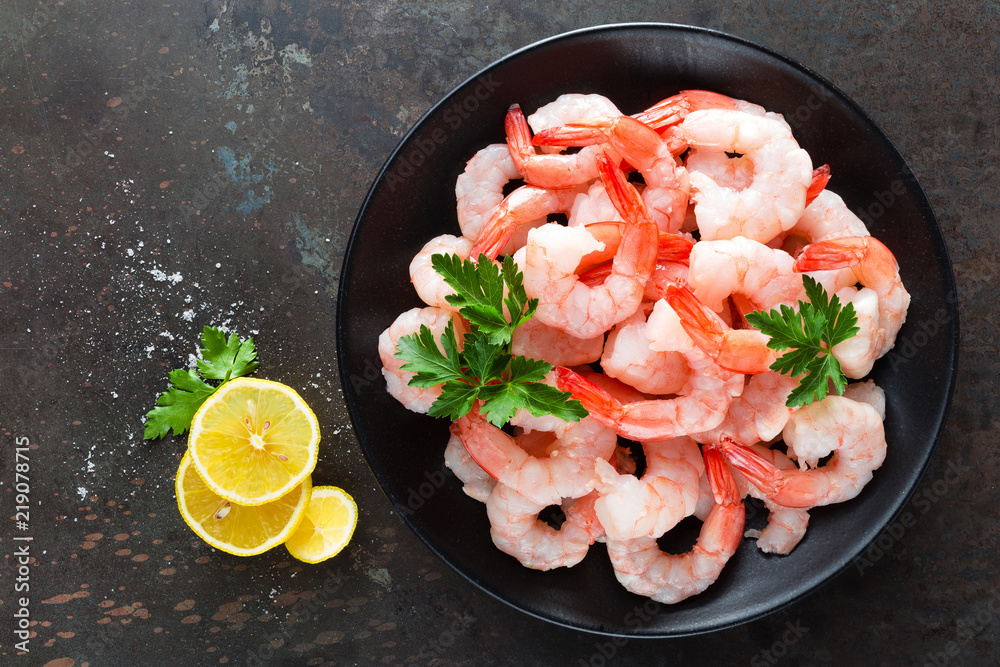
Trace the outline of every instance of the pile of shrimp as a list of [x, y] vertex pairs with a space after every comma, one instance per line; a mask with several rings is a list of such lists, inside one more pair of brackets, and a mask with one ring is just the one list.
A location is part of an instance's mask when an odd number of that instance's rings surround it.
[[[437, 339], [452, 320], [460, 336], [467, 326], [445, 297], [452, 291], [430, 265], [434, 253], [454, 253], [465, 259], [511, 254], [524, 277], [525, 291], [539, 302], [535, 317], [514, 332], [513, 353], [550, 362], [555, 368], [545, 381], [573, 394], [590, 412], [576, 424], [519, 412], [505, 431], [492, 425], [475, 409], [452, 425], [444, 459], [470, 497], [485, 503], [495, 545], [531, 569], [569, 568], [582, 560], [596, 541], [605, 544], [617, 578], [628, 591], [673, 604], [707, 589], [747, 536], [764, 552], [788, 555], [805, 535], [811, 508], [857, 497], [886, 457], [884, 394], [872, 381], [853, 382], [845, 392], [794, 410], [785, 403], [798, 380], [768, 370], [776, 357], [765, 335], [746, 324], [745, 314], [806, 301], [801, 273], [807, 273], [857, 312], [860, 334], [831, 348], [848, 378], [860, 381], [892, 346], [910, 303], [892, 254], [827, 186], [831, 170], [814, 166], [780, 114], [709, 91], [683, 91], [631, 117], [599, 94], [566, 94], [527, 117], [513, 105], [505, 121], [506, 143], [486, 146], [471, 158], [456, 184], [459, 235], [442, 235], [428, 242], [409, 265], [412, 283], [427, 307], [406, 311], [380, 336], [379, 347], [389, 392], [411, 411], [426, 412], [441, 388], [413, 388], [395, 353], [398, 339], [428, 325]], [[703, 521], [696, 545], [685, 554], [664, 553], [657, 540], [691, 514]], [[769, 512], [765, 529], [744, 531], [746, 495], [761, 499]], [[538, 517], [549, 506], [560, 507], [566, 518], [557, 529]], [[641, 446], [645, 466], [639, 475], [633, 455]]]

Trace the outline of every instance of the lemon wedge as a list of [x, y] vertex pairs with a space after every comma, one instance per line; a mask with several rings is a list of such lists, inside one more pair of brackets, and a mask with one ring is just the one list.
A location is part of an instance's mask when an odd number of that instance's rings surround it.
[[285, 541], [299, 526], [305, 515], [312, 489], [311, 480], [308, 476], [283, 497], [265, 504], [254, 506], [243, 506], [233, 503], [213, 492], [195, 470], [190, 453], [186, 453], [181, 462], [176, 475], [175, 489], [180, 513], [190, 528], [211, 546], [234, 555], [249, 556], [261, 553]]
[[279, 383], [255, 378], [241, 377], [227, 382], [211, 395], [194, 416], [189, 434], [189, 450], [193, 465], [209, 489], [225, 499], [241, 505], [260, 505], [285, 496], [310, 475], [317, 462], [320, 433], [317, 418], [305, 402], [292, 388]]
[[317, 486], [312, 489], [310, 500], [301, 524], [285, 543], [286, 548], [296, 559], [309, 563], [317, 563], [337, 555], [349, 542], [357, 525], [358, 513], [356, 504], [349, 494], [339, 488], [331, 486]]

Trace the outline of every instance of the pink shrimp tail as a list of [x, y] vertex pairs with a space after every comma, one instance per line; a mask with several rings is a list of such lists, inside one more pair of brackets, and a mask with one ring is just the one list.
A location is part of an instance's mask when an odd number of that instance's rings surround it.
[[829, 165], [823, 165], [814, 170], [811, 182], [807, 189], [806, 198], [806, 206], [812, 203], [826, 187], [831, 177], [831, 173]]
[[662, 100], [649, 108], [633, 116], [637, 120], [645, 123], [658, 130], [665, 127], [675, 126], [679, 123], [692, 111], [704, 109], [738, 109], [737, 101], [728, 96], [710, 91], [693, 89], [682, 91], [675, 95]]
[[579, 147], [603, 143], [609, 140], [611, 129], [611, 119], [601, 119], [584, 120], [570, 123], [564, 126], [545, 129], [534, 136], [532, 143], [537, 146], [570, 146]]
[[531, 132], [526, 120], [518, 104], [514, 104], [509, 107], [505, 120], [506, 141], [512, 158], [519, 173], [524, 173], [527, 159], [535, 154], [532, 144]]
[[722, 348], [722, 339], [729, 326], [713, 311], [701, 302], [686, 285], [671, 284], [667, 287], [666, 298], [669, 304], [677, 314], [684, 329], [698, 347], [711, 357], [716, 358], [720, 355]]
[[728, 436], [722, 436], [719, 445], [729, 464], [746, 477], [749, 481], [766, 495], [771, 496], [781, 487], [783, 477], [781, 471], [775, 466], [750, 447], [745, 446]]
[[731, 505], [738, 504], [741, 499], [739, 489], [723, 453], [716, 445], [705, 445], [702, 450], [707, 476], [717, 505]]
[[626, 221], [652, 224], [652, 220], [645, 204], [637, 191], [628, 181], [624, 173], [607, 154], [602, 152], [597, 156], [596, 161], [605, 189], [613, 205]]
[[600, 387], [580, 374], [565, 367], [556, 367], [556, 382], [559, 389], [570, 393], [585, 406], [592, 416], [604, 425], [612, 426], [623, 408], [621, 402], [604, 389]]
[[[675, 234], [660, 232], [658, 240], [657, 263], [678, 263], [687, 266], [689, 262], [689, 257], [694, 244], [688, 238]], [[612, 263], [608, 260], [583, 271], [579, 274], [580, 281], [588, 286], [592, 287], [602, 284], [607, 277], [612, 274]], [[623, 223], [593, 223], [594, 225], [617, 224]], [[617, 251], [617, 241], [615, 241], [612, 254]], [[589, 232], [592, 225], [586, 225]], [[585, 261], [581, 261], [581, 265], [585, 265]], [[610, 241], [604, 241], [608, 246]], [[583, 259], [588, 260], [589, 255]], [[597, 237], [599, 241], [604, 239]], [[607, 249], [601, 253], [607, 253]], [[595, 257], [598, 253], [592, 253]]]
[[510, 222], [502, 204], [483, 226], [478, 237], [470, 250], [469, 259], [477, 264], [481, 255], [485, 255], [488, 259], [495, 259], [513, 235], [516, 226]]
[[796, 272], [807, 272], [848, 268], [856, 265], [863, 261], [868, 250], [869, 243], [875, 240], [871, 237], [844, 237], [813, 243], [805, 247], [795, 261], [794, 268]]

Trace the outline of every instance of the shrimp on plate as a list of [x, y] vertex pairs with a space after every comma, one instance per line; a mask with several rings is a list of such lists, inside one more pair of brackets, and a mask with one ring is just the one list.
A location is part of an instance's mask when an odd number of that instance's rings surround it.
[[595, 491], [583, 497], [564, 501], [561, 506], [566, 518], [557, 530], [540, 519], [538, 515], [548, 505], [530, 500], [503, 483], [498, 483], [486, 501], [487, 514], [491, 525], [491, 536], [495, 545], [502, 551], [518, 559], [521, 564], [531, 569], [548, 570], [560, 567], [571, 567], [583, 560], [593, 542], [604, 535], [604, 531], [595, 514], [594, 505], [597, 495]]
[[804, 210], [807, 191], [813, 179], [813, 167], [808, 153], [799, 147], [787, 124], [774, 114], [761, 116], [739, 111], [711, 109], [691, 112], [678, 127], [688, 146], [720, 153], [735, 152], [749, 158], [753, 166], [753, 180], [747, 187], [737, 190], [719, 185], [707, 174], [696, 172], [689, 173], [695, 215], [702, 240], [726, 239], [743, 236], [763, 243], [793, 226]]
[[573, 336], [560, 329], [548, 326], [536, 318], [532, 318], [513, 331], [511, 353], [531, 359], [544, 359], [554, 366], [574, 366], [596, 362], [601, 358], [605, 344], [604, 334], [585, 339]]
[[[608, 336], [600, 361], [602, 369], [606, 375], [620, 380], [645, 393], [657, 395], [675, 394], [682, 390], [690, 377], [690, 370], [684, 356], [678, 351], [651, 349], [651, 338], [648, 334], [647, 309], [651, 310], [651, 305], [638, 310], [631, 316], [616, 326]], [[572, 364], [553, 364], [566, 367]]]
[[497, 482], [477, 464], [468, 453], [463, 443], [457, 427], [453, 424], [450, 429], [451, 434], [445, 449], [444, 460], [446, 465], [463, 484], [463, 491], [470, 497], [485, 503]]
[[910, 297], [901, 280], [897, 261], [891, 251], [872, 236], [856, 236], [833, 239], [811, 244], [805, 248], [796, 260], [795, 271], [807, 272], [850, 268], [862, 289], [846, 287], [836, 292], [842, 303], [852, 303], [858, 316], [859, 334], [832, 347], [831, 353], [838, 359], [846, 376], [853, 379], [862, 378], [870, 372], [874, 362], [894, 346], [896, 336], [906, 317]]
[[702, 592], [717, 580], [722, 570], [739, 546], [743, 532], [745, 513], [739, 490], [724, 457], [713, 445], [703, 448], [706, 472], [716, 502], [703, 524], [697, 542], [691, 551], [680, 555], [667, 554], [660, 550], [654, 537], [643, 537], [620, 541], [607, 540], [607, 546], [616, 577], [627, 590], [665, 604], [674, 604]]
[[469, 413], [457, 421], [459, 432], [466, 449], [479, 466], [498, 481], [511, 488], [532, 502], [545, 506], [559, 503], [566, 498], [577, 498], [585, 495], [593, 489], [594, 467], [595, 459], [609, 460], [614, 454], [617, 441], [614, 431], [588, 417], [576, 422], [564, 422], [556, 429], [556, 440], [548, 447], [547, 456], [533, 456], [519, 446], [515, 438], [489, 423], [474, 407]]
[[580, 262], [590, 252], [602, 250], [604, 246], [583, 228], [546, 224], [529, 232], [528, 244], [514, 257], [524, 274], [524, 286], [528, 296], [540, 300], [535, 317], [547, 325], [561, 329], [579, 338], [591, 338], [599, 335], [634, 312], [641, 301], [645, 285], [655, 266], [657, 250], [657, 230], [637, 193], [610, 159], [605, 156], [599, 159], [602, 175], [609, 193], [628, 222], [625, 227], [613, 261], [611, 274], [600, 285], [592, 287], [581, 282], [577, 273]]
[[688, 461], [692, 455], [700, 457], [698, 446], [690, 437], [682, 437], [660, 441], [649, 441], [642, 443], [646, 458], [646, 467], [641, 479], [632, 474], [620, 474], [606, 461], [596, 461], [597, 489], [599, 497], [595, 503], [595, 510], [608, 539], [617, 541], [646, 536], [655, 538], [661, 536], [677, 524], [680, 520], [694, 512], [699, 496], [699, 469]]
[[[805, 535], [810, 517], [807, 509], [783, 507], [758, 490], [736, 471], [734, 475], [742, 492], [762, 500], [769, 513], [767, 523], [763, 530], [747, 530], [743, 536], [756, 539], [756, 546], [764, 552], [787, 555], [796, 547]], [[779, 469], [795, 469], [795, 464], [778, 450], [769, 449], [760, 445], [753, 445], [752, 449]]]
[[454, 323], [455, 333], [460, 347], [466, 328], [464, 322], [456, 313], [436, 307], [412, 308], [400, 314], [392, 324], [380, 334], [378, 350], [383, 367], [382, 373], [387, 384], [388, 392], [408, 409], [420, 413], [426, 414], [430, 407], [442, 392], [441, 386], [424, 388], [409, 386], [409, 382], [415, 374], [400, 368], [406, 363], [395, 356], [398, 351], [397, 344], [400, 338], [420, 332], [421, 326], [426, 326], [431, 330], [440, 350], [440, 338], [450, 322]]
[[503, 191], [508, 182], [520, 178], [520, 174], [514, 164], [506, 144], [492, 144], [477, 152], [468, 162], [466, 168], [456, 181], [457, 213], [458, 221], [464, 237], [473, 241], [479, 236], [482, 226], [490, 217], [493, 211], [505, 198]]
[[457, 308], [448, 303], [446, 297], [455, 294], [455, 290], [448, 285], [440, 274], [435, 271], [432, 264], [432, 257], [436, 254], [451, 254], [456, 255], [462, 259], [468, 259], [472, 244], [468, 238], [446, 234], [436, 237], [428, 242], [413, 259], [409, 266], [410, 279], [418, 295], [426, 304], [446, 310], [457, 312]]
[[[805, 508], [842, 502], [855, 498], [873, 477], [873, 471], [880, 467], [886, 455], [886, 442], [883, 421], [872, 405], [836, 395], [829, 395], [821, 401], [801, 407], [793, 413], [782, 433], [791, 457], [797, 459], [800, 469], [783, 471], [752, 449], [733, 443], [722, 443], [722, 448], [730, 464], [771, 500], [786, 507]], [[832, 453], [833, 457], [824, 465], [816, 468], [818, 461]]]
[[514, 250], [506, 246], [519, 228], [530, 228], [545, 224], [549, 214], [568, 212], [580, 191], [575, 189], [551, 190], [525, 184], [509, 194], [491, 213], [489, 218], [483, 225], [470, 251], [470, 257], [476, 261], [482, 253], [493, 260], [505, 249]]
[[677, 232], [684, 220], [688, 204], [689, 188], [687, 171], [678, 164], [667, 143], [653, 129], [629, 116], [615, 116], [589, 119], [576, 121], [560, 128], [551, 128], [535, 135], [533, 141], [536, 145], [549, 146], [588, 146], [607, 143], [642, 175], [645, 183], [642, 198], [660, 230], [666, 232]]
[[[675, 398], [657, 398], [624, 402], [582, 375], [564, 367], [557, 368], [558, 387], [573, 394], [588, 410], [593, 418], [613, 428], [621, 436], [637, 440], [657, 440], [710, 430], [721, 423], [732, 400], [742, 392], [744, 383], [743, 375], [725, 370], [699, 349], [678, 325], [678, 334], [659, 341], [661, 347], [680, 352], [684, 357], [690, 370], [688, 381]], [[668, 311], [656, 319], [670, 322], [670, 306], [663, 300], [656, 302], [651, 318], [657, 315], [657, 311]], [[652, 331], [663, 332], [667, 327], [653, 325]]]

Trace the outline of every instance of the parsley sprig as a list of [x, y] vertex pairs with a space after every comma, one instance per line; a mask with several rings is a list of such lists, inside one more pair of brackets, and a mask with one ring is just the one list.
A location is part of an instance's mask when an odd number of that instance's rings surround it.
[[201, 338], [203, 348], [199, 350], [201, 358], [197, 362], [197, 370], [177, 369], [169, 373], [170, 387], [157, 398], [157, 407], [147, 412], [143, 439], [159, 439], [172, 430], [174, 435], [180, 435], [187, 431], [198, 409], [218, 388], [205, 382], [202, 377], [212, 380], [226, 381], [252, 373], [258, 366], [253, 338], [243, 339], [232, 333], [227, 339], [225, 333], [218, 328], [205, 326]]
[[829, 351], [832, 347], [852, 337], [859, 332], [856, 313], [851, 302], [842, 307], [836, 294], [830, 297], [820, 284], [810, 276], [803, 274], [803, 282], [808, 302], [799, 301], [797, 310], [785, 305], [767, 312], [753, 312], [746, 316], [747, 322], [769, 337], [768, 348], [786, 352], [770, 365], [771, 370], [794, 377], [801, 377], [800, 383], [790, 394], [786, 402], [787, 407], [797, 407], [821, 400], [829, 393], [829, 384], [831, 380], [838, 394], [843, 394], [846, 387], [846, 379], [839, 362]]
[[439, 348], [430, 329], [423, 324], [418, 333], [403, 337], [397, 343], [397, 357], [406, 362], [401, 368], [415, 373], [408, 385], [425, 388], [442, 385], [442, 392], [427, 412], [431, 416], [458, 419], [469, 412], [477, 400], [482, 401], [481, 412], [493, 424], [499, 427], [507, 423], [518, 409], [526, 409], [535, 416], [552, 415], [567, 421], [577, 421], [588, 414], [585, 408], [568, 393], [543, 383], [544, 377], [553, 367], [546, 362], [511, 354], [512, 333], [534, 315], [539, 301], [527, 297], [523, 284], [523, 278], [512, 258], [506, 256], [499, 267], [483, 255], [477, 263], [451, 255], [432, 255], [432, 266], [457, 293], [445, 297], [469, 323], [469, 332], [465, 334], [460, 350], [453, 322], [449, 323], [441, 336]]

